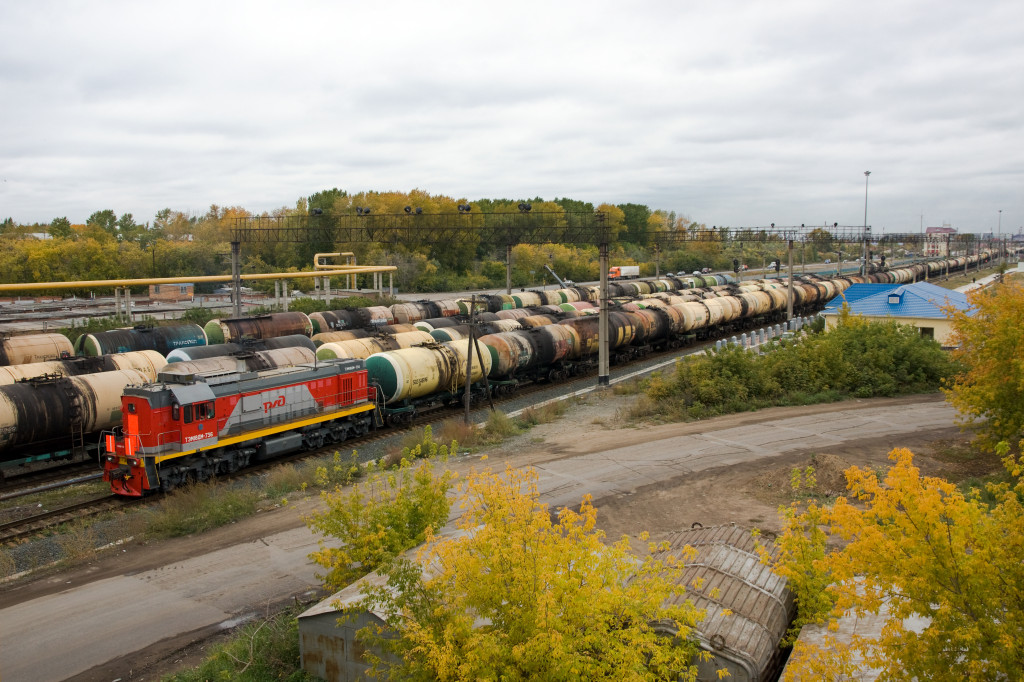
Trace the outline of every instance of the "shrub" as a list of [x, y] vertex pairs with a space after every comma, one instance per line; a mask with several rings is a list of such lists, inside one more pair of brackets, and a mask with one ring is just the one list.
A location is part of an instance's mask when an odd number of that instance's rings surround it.
[[760, 355], [732, 346], [702, 355], [689, 356], [677, 362], [674, 373], [668, 376], [655, 375], [646, 381], [646, 400], [640, 400], [630, 414], [635, 417], [655, 415], [662, 418], [686, 420], [755, 409], [771, 405], [801, 405], [853, 397], [889, 396], [938, 390], [942, 382], [953, 373], [953, 364], [935, 341], [921, 337], [915, 328], [890, 322], [878, 323], [842, 314], [839, 325], [828, 333], [808, 336], [800, 342], [774, 346], [770, 352]]
[[164, 678], [165, 682], [204, 682], [208, 680], [238, 680], [255, 682], [265, 680], [286, 680], [297, 682], [313, 679], [301, 670], [297, 616], [305, 607], [294, 607], [260, 621], [250, 623], [242, 627], [228, 641], [214, 646], [205, 661], [194, 669], [181, 672]]

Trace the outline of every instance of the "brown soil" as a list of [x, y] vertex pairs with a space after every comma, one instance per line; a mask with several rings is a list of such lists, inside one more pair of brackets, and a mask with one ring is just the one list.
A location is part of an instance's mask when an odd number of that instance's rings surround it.
[[[657, 483], [629, 494], [618, 494], [595, 500], [601, 525], [610, 540], [648, 530], [654, 538], [693, 524], [732, 524], [778, 531], [778, 508], [795, 498], [790, 483], [793, 469], [813, 466], [817, 484], [811, 492], [821, 497], [841, 494], [846, 487], [842, 472], [851, 465], [873, 468], [886, 467], [888, 452], [895, 447], [910, 447], [923, 473], [958, 479], [983, 475], [999, 469], [999, 461], [970, 459], [965, 455], [967, 439], [956, 426], [910, 434], [895, 443], [886, 438], [867, 438], [821, 449], [792, 453], [761, 464], [723, 467], [681, 479]], [[450, 465], [462, 473], [476, 467], [501, 468], [507, 462], [519, 467], [630, 444], [641, 449], [648, 439], [698, 433], [708, 429], [755, 424], [788, 416], [814, 414], [889, 404], [896, 406], [943, 399], [939, 396], [917, 396], [895, 399], [854, 401], [807, 407], [778, 408], [726, 416], [702, 422], [643, 426], [624, 423], [619, 415], [632, 398], [595, 393], [578, 404], [558, 421], [535, 427], [528, 432], [489, 450], [487, 463], [476, 456], [461, 458]], [[264, 512], [228, 527], [199, 536], [148, 545], [134, 545], [114, 556], [104, 556], [82, 568], [19, 585], [16, 594], [0, 594], [0, 602], [21, 601], [63, 589], [68, 585], [158, 567], [176, 559], [212, 551], [229, 542], [236, 543], [303, 524], [300, 517], [319, 503], [312, 499], [290, 504], [288, 508]], [[161, 675], [200, 662], [212, 640], [168, 641], [132, 655], [139, 664], [132, 679], [156, 679]], [[110, 679], [104, 665], [74, 680]]]

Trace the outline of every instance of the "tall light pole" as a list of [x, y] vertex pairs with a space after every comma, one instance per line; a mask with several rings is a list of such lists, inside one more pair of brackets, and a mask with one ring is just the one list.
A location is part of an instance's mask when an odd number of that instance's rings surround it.
[[868, 193], [868, 182], [871, 171], [864, 171], [865, 179], [865, 198], [864, 221], [864, 240], [862, 258], [862, 274], [866, 277], [868, 270], [867, 258], [868, 254], [868, 243], [870, 239], [868, 232], [867, 221]]

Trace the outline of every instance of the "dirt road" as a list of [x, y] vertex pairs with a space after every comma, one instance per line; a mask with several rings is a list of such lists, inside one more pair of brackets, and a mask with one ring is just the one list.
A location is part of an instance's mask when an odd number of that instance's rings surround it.
[[[776, 507], [784, 498], [792, 466], [804, 466], [813, 455], [820, 484], [842, 491], [840, 471], [850, 464], [882, 466], [891, 447], [911, 446], [925, 472], [942, 473], [949, 463], [929, 456], [937, 445], [959, 437], [952, 409], [938, 396], [848, 402], [804, 408], [778, 408], [688, 424], [614, 428], [616, 411], [628, 400], [599, 393], [556, 422], [540, 426], [490, 452], [485, 463], [478, 454], [454, 461], [451, 468], [467, 471], [474, 467], [534, 466], [539, 472], [541, 495], [551, 505], [577, 504], [584, 493], [591, 493], [599, 510], [599, 521], [611, 539], [648, 529], [654, 537], [698, 522], [777, 528]], [[317, 503], [307, 499], [195, 538], [187, 538], [152, 546], [130, 545], [109, 551], [95, 561], [76, 570], [0, 591], [0, 673], [5, 682], [60, 680], [156, 679], [210, 636], [319, 587], [307, 555], [317, 544], [300, 519]]]

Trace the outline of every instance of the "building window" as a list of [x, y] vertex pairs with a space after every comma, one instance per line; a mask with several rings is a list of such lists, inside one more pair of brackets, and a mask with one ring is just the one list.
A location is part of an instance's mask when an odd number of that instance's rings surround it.
[[921, 337], [927, 338], [934, 339], [934, 328], [928, 327], [920, 327], [920, 333]]
[[160, 285], [154, 285], [153, 289], [153, 293], [156, 294], [160, 294]]

